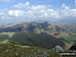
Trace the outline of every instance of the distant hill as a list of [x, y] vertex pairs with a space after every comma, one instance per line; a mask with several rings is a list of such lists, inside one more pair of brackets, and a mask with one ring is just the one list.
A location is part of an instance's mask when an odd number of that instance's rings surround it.
[[63, 36], [67, 37], [72, 36], [76, 33], [76, 28], [75, 24], [53, 24], [46, 22], [31, 22], [27, 23], [19, 23], [15, 24], [5, 25], [0, 26], [0, 32], [22, 32], [26, 31], [24, 32], [35, 33], [43, 33], [41, 32], [47, 33], [53, 35], [57, 37], [65, 37]]

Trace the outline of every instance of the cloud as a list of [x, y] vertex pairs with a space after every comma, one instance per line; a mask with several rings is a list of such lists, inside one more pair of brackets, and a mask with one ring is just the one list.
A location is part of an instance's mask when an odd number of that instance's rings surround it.
[[9, 14], [5, 12], [0, 12], [0, 20], [11, 19], [13, 19], [7, 15]]
[[76, 0], [75, 1], [75, 7], [76, 5]]
[[41, 19], [49, 19], [49, 20], [53, 19], [51, 20], [56, 19], [64, 19], [69, 17], [70, 18], [76, 18], [76, 9], [70, 9], [70, 7], [65, 5], [66, 4], [62, 4], [62, 8], [64, 8], [64, 11], [63, 9], [59, 10], [53, 9], [51, 8], [47, 5], [30, 5], [30, 3], [28, 2], [24, 2], [26, 3], [20, 3], [13, 6], [12, 7], [12, 8], [5, 12], [0, 12], [0, 19], [11, 19], [18, 20], [16, 19], [21, 20], [21, 19], [28, 20]]
[[29, 2], [24, 2], [26, 3], [20, 3], [13, 6], [12, 8], [19, 9], [21, 8], [28, 9], [30, 4]]
[[17, 10], [9, 10], [8, 13], [10, 16], [14, 16], [18, 17], [23, 16], [24, 12], [25, 11]]
[[26, 3], [20, 3], [13, 6], [12, 8], [16, 9], [20, 9], [29, 10], [37, 10], [46, 9], [50, 6], [42, 5], [30, 5], [30, 3], [28, 2], [24, 2]]
[[70, 7], [65, 5], [63, 2], [62, 7], [63, 8], [67, 10], [71, 8]]

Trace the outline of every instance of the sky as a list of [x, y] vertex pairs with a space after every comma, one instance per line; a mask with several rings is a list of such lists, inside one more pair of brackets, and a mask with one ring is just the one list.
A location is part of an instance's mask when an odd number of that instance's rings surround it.
[[0, 24], [8, 23], [17, 22], [25, 21], [38, 20], [49, 20], [56, 19], [54, 20], [61, 19], [70, 19], [71, 18], [76, 19], [76, 0], [0, 0]]

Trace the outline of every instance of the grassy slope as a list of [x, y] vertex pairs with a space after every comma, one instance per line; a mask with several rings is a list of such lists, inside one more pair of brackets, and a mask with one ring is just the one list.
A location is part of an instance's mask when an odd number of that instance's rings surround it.
[[13, 42], [25, 45], [37, 46], [45, 48], [49, 48], [50, 49], [58, 45], [62, 46], [63, 48], [64, 46], [64, 42], [59, 39], [56, 38], [47, 34], [43, 33], [38, 34], [34, 33], [30, 33], [20, 32], [19, 33], [15, 33], [11, 39], [10, 37], [10, 41]]
[[[0, 43], [14, 42], [19, 44], [31, 46], [36, 46], [45, 48], [49, 48], [50, 49], [58, 45], [62, 46], [63, 48], [64, 46], [64, 42], [54, 37], [44, 33], [37, 34], [35, 33], [28, 33], [22, 32], [18, 32], [16, 33], [12, 34], [14, 33], [4, 33], [0, 34]], [[11, 37], [10, 38], [10, 36], [11, 36]]]
[[76, 40], [76, 36], [73, 37], [63, 38], [61, 38], [61, 39], [67, 42], [74, 42]]
[[0, 57], [32, 57], [30, 56], [34, 57], [38, 57], [37, 56], [41, 57], [45, 56], [52, 57], [60, 57], [57, 52], [54, 52], [50, 50], [42, 49], [44, 48], [35, 47], [29, 46], [31, 47], [21, 47], [19, 44], [19, 46], [14, 44], [8, 43], [4, 44], [0, 44]]

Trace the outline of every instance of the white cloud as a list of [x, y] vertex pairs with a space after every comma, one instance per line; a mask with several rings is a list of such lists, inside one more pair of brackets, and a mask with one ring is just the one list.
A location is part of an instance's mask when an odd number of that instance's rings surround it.
[[75, 7], [76, 5], [76, 0], [75, 1]]
[[0, 19], [4, 20], [2, 19], [6, 20], [4, 19], [10, 19], [10, 18], [6, 12], [0, 12]]
[[36, 5], [38, 6], [32, 5], [34, 6], [30, 7], [32, 10], [36, 10], [47, 9], [48, 7], [49, 6], [41, 5]]
[[26, 3], [20, 3], [13, 6], [13, 8], [20, 9], [20, 8], [25, 9], [29, 9], [29, 7], [30, 3], [28, 2], [24, 2]]
[[46, 19], [63, 19], [69, 17], [70, 18], [71, 17], [75, 17], [76, 19], [76, 9], [70, 9], [70, 7], [69, 7], [64, 4], [62, 4], [62, 8], [64, 8], [64, 10], [58, 10], [50, 8], [49, 7], [48, 5], [30, 5], [30, 3], [28, 2], [24, 2], [26, 3], [20, 3], [15, 5], [10, 9], [6, 12], [4, 13], [0, 13], [0, 20], [2, 16], [3, 20], [4, 18], [7, 19], [28, 19], [26, 20], [33, 19], [39, 19], [37, 18]]
[[26, 3], [20, 3], [13, 6], [12, 8], [17, 9], [24, 9], [33, 10], [37, 10], [46, 9], [50, 6], [42, 5], [30, 5], [30, 3], [28, 2], [24, 2]]
[[9, 10], [8, 13], [10, 16], [14, 16], [18, 17], [23, 16], [24, 12], [25, 11], [17, 10]]
[[69, 8], [71, 7], [66, 6], [63, 2], [62, 7], [63, 8], [67, 10], [71, 9]]
[[6, 14], [4, 12], [0, 12], [0, 16]]

